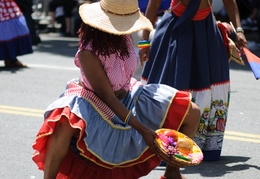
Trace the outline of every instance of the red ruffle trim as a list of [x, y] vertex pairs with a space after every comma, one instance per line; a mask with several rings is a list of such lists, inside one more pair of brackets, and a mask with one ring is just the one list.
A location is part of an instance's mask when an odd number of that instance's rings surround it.
[[183, 91], [178, 91], [175, 96], [169, 109], [168, 112], [164, 125], [161, 127], [166, 128], [167, 128], [175, 130], [179, 130], [180, 126], [182, 125], [183, 121], [187, 114], [190, 106], [190, 101], [191, 97], [190, 93]]
[[[52, 111], [48, 117], [44, 122], [36, 137], [36, 141], [34, 143], [32, 147], [36, 151], [33, 156], [33, 161], [37, 164], [39, 169], [43, 170], [44, 166], [48, 137], [52, 134], [57, 122], [63, 117], [66, 117], [69, 121], [72, 127], [80, 129], [80, 134], [77, 140], [77, 146], [80, 151], [82, 156], [80, 156], [71, 151], [70, 150], [68, 154], [64, 160], [61, 167], [57, 178], [63, 179], [74, 178], [126, 178], [124, 179], [138, 178], [146, 175], [152, 170], [159, 165], [161, 161], [158, 157], [154, 156], [150, 150], [145, 151], [138, 160], [132, 161], [118, 166], [114, 166], [110, 164], [102, 162], [94, 155], [87, 150], [84, 140], [85, 130], [86, 125], [84, 121], [73, 113], [72, 114], [69, 107], [64, 108], [59, 108]], [[186, 115], [189, 108], [190, 100], [190, 94], [186, 92], [178, 91], [176, 94], [170, 107], [163, 127], [178, 130], [184, 119]]]
[[[122, 176], [121, 178], [127, 178], [127, 176], [139, 176], [132, 178], [137, 178], [148, 174], [152, 170], [160, 164], [161, 160], [157, 157], [149, 150], [145, 151], [138, 160], [133, 161], [123, 164], [119, 166], [115, 166], [105, 163], [101, 161], [94, 155], [87, 150], [85, 143], [83, 139], [85, 130], [85, 122], [80, 118], [74, 114], [70, 112], [69, 107], [62, 108], [56, 109], [50, 113], [50, 115], [44, 122], [41, 128], [36, 137], [36, 140], [32, 146], [36, 151], [33, 156], [33, 160], [38, 166], [39, 170], [44, 170], [44, 165], [46, 153], [46, 148], [49, 135], [52, 134], [57, 122], [63, 117], [65, 117], [69, 120], [72, 127], [80, 129], [80, 134], [77, 140], [77, 146], [80, 151], [82, 156], [78, 156], [71, 151], [69, 153], [64, 160], [59, 173], [58, 178], [74, 178], [78, 178], [75, 176], [82, 175], [82, 171], [87, 171], [84, 178], [90, 177], [91, 178], [96, 178], [97, 172], [101, 175], [114, 177]], [[86, 158], [84, 160], [83, 156]]]
[[80, 133], [79, 135], [81, 139], [83, 138], [85, 129], [85, 122], [74, 114], [70, 112], [70, 108], [68, 107], [64, 107], [66, 108], [58, 108], [52, 111], [48, 117], [44, 122], [37, 135], [36, 136], [36, 140], [33, 144], [32, 146], [36, 151], [33, 156], [33, 159], [38, 166], [39, 169], [43, 170], [44, 168], [44, 164], [46, 152], [46, 148], [49, 135], [51, 135], [57, 123], [62, 117], [66, 117], [69, 121], [72, 127], [80, 129]]
[[119, 167], [111, 169], [108, 169], [95, 164], [95, 163], [82, 159], [82, 158], [71, 151], [70, 150], [68, 154], [66, 157], [63, 161], [59, 174], [58, 174], [56, 179], [73, 179], [98, 178], [103, 179], [101, 178], [108, 179], [118, 178], [127, 179], [136, 179], [146, 175], [150, 173], [151, 170], [158, 166], [161, 161], [158, 157], [153, 157], [146, 161], [141, 163], [138, 163], [135, 165], [127, 167]]

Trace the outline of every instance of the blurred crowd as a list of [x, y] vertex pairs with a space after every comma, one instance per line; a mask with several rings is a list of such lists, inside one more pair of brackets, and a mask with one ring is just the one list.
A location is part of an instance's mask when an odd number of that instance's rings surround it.
[[[77, 29], [79, 29], [81, 22], [81, 20], [78, 14], [78, 8], [80, 4], [85, 3], [91, 3], [99, 1], [97, 0], [37, 0], [16, 0], [21, 9], [25, 12], [25, 17], [31, 15], [35, 22], [34, 27], [32, 22], [27, 24], [31, 30], [34, 37], [34, 44], [41, 42], [35, 31], [39, 33], [58, 33], [62, 36], [69, 37], [73, 37], [77, 36]], [[260, 0], [237, 0], [239, 10], [242, 21], [242, 25], [246, 33], [254, 32], [258, 32], [258, 39], [254, 41], [259, 44], [260, 40]], [[228, 21], [228, 17], [224, 8], [221, 0], [213, 0], [213, 9], [215, 13], [216, 18], [222, 21]], [[149, 0], [139, 0], [139, 6], [142, 12], [145, 13], [145, 8]], [[167, 8], [165, 6], [169, 5], [171, 0], [163, 0], [162, 6], [160, 10], [159, 16], [163, 14], [163, 10]], [[36, 26], [37, 29], [32, 29]], [[41, 22], [45, 22], [44, 24]]]
[[[260, 0], [236, 0], [239, 10], [241, 19], [241, 23], [246, 35], [247, 35], [253, 32], [258, 34], [258, 38], [253, 40], [253, 41], [248, 40], [248, 48], [252, 50], [256, 50], [256, 49], [260, 48]], [[213, 0], [213, 8], [215, 8], [215, 13], [218, 19], [222, 21], [229, 21], [228, 17], [224, 8], [223, 7], [222, 1]]]
[[61, 37], [62, 36], [69, 37], [77, 36], [77, 28], [78, 30], [81, 23], [81, 20], [78, 13], [78, 7], [83, 3], [92, 3], [98, 1], [96, 0], [29, 0], [33, 2], [32, 6], [34, 11], [32, 15], [32, 16], [36, 22], [36, 24], [37, 28], [40, 33], [59, 33]]
[[0, 60], [4, 62], [4, 67], [9, 68], [26, 68], [27, 65], [18, 60], [18, 56], [24, 55], [28, 54], [33, 53], [33, 46], [37, 46], [41, 42], [40, 33], [48, 33], [55, 32], [60, 34], [60, 36], [70, 37], [77, 36], [77, 30], [79, 29], [81, 22], [78, 12], [79, 6], [83, 3], [92, 3], [97, 1], [90, 0], [86, 1], [76, 0], [0, 0]]

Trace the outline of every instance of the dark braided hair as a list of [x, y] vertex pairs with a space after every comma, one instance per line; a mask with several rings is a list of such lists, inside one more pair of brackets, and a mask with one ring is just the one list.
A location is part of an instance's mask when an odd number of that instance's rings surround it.
[[90, 43], [92, 43], [92, 52], [98, 55], [104, 56], [106, 58], [110, 56], [110, 54], [114, 54], [121, 59], [124, 59], [129, 57], [129, 53], [127, 44], [126, 43], [126, 37], [122, 35], [116, 35], [107, 33], [99, 30], [88, 25], [84, 23], [82, 23], [80, 28], [78, 32], [79, 37], [81, 38], [80, 42], [83, 48], [87, 46]]

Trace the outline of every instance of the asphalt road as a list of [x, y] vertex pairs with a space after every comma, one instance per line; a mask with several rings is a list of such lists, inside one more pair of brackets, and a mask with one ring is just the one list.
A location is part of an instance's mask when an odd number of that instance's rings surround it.
[[[78, 38], [65, 38], [59, 37], [54, 34], [45, 35], [41, 35], [42, 42], [38, 47], [34, 47], [34, 53], [32, 54], [19, 57], [21, 61], [28, 64], [29, 68], [23, 69], [10, 69], [2, 68], [4, 62], [0, 61], [0, 87], [1, 91], [0, 96], [0, 139], [1, 143], [0, 152], [0, 179], [41, 179], [43, 175], [37, 168], [31, 159], [33, 152], [31, 146], [40, 127], [43, 120], [42, 115], [46, 107], [62, 93], [66, 82], [71, 79], [79, 76], [79, 70], [74, 66], [73, 59], [77, 50], [78, 42]], [[260, 178], [260, 133], [259, 129], [260, 125], [260, 81], [256, 80], [248, 65], [240, 66], [231, 61], [230, 65], [231, 77], [231, 99], [225, 137], [222, 154], [220, 161], [212, 162], [203, 162], [199, 165], [182, 169], [182, 173], [191, 179], [209, 178], [224, 179], [256, 179]], [[158, 179], [163, 173], [165, 167], [158, 167], [142, 179]], [[252, 51], [260, 57], [260, 50]], [[137, 79], [140, 72], [140, 67], [136, 73]]]

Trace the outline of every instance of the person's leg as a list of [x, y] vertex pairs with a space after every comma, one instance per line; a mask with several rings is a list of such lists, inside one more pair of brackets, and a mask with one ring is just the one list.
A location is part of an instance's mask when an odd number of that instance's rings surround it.
[[260, 8], [259, 11], [257, 18], [257, 22], [258, 32], [257, 30], [258, 34], [258, 43], [260, 43]]
[[55, 12], [54, 11], [50, 11], [49, 13], [50, 19], [50, 27], [54, 28], [55, 26]]
[[65, 20], [66, 27], [65, 36], [71, 36], [72, 34], [72, 23], [73, 9], [76, 7], [77, 3], [76, 1], [72, 0], [66, 0], [65, 2], [64, 0], [63, 6], [64, 10]]
[[161, 179], [186, 179], [188, 178], [184, 176], [180, 173], [180, 169], [176, 167], [171, 167], [173, 166], [166, 165], [166, 168], [164, 176], [161, 177]]
[[62, 117], [57, 123], [53, 133], [49, 137], [47, 145], [47, 149], [44, 167], [44, 179], [55, 179], [58, 172], [61, 164], [68, 151], [72, 136], [78, 133], [78, 129], [75, 129], [71, 127], [66, 117]]
[[[198, 106], [194, 103], [191, 102], [191, 105], [187, 115], [184, 120], [182, 125], [179, 131], [192, 139], [194, 138], [196, 131], [198, 128], [199, 123], [200, 119], [200, 110]], [[164, 175], [165, 179], [187, 179], [180, 173], [180, 169], [177, 167], [175, 167], [168, 165], [167, 164], [166, 169]]]
[[257, 8], [257, 13], [256, 17], [257, 25], [258, 39], [258, 44], [260, 41], [260, 1], [259, 0], [255, 0], [256, 4], [255, 5], [256, 10]]
[[191, 102], [191, 105], [187, 115], [184, 120], [182, 125], [181, 126], [179, 131], [184, 134], [193, 139], [198, 128], [199, 123], [200, 119], [200, 109], [195, 103]]
[[58, 6], [58, 5], [55, 1], [51, 0], [53, 1], [50, 1], [49, 6], [49, 11], [48, 13], [50, 17], [50, 21], [49, 25], [48, 29], [49, 27], [49, 32], [55, 32], [55, 13], [56, 9]]
[[71, 33], [71, 17], [65, 17], [66, 31], [66, 35], [71, 35], [72, 31]]
[[18, 60], [16, 59], [12, 60], [8, 59], [10, 60], [4, 60], [5, 67], [10, 68], [23, 68], [28, 67], [26, 66], [28, 65], [24, 64]]

